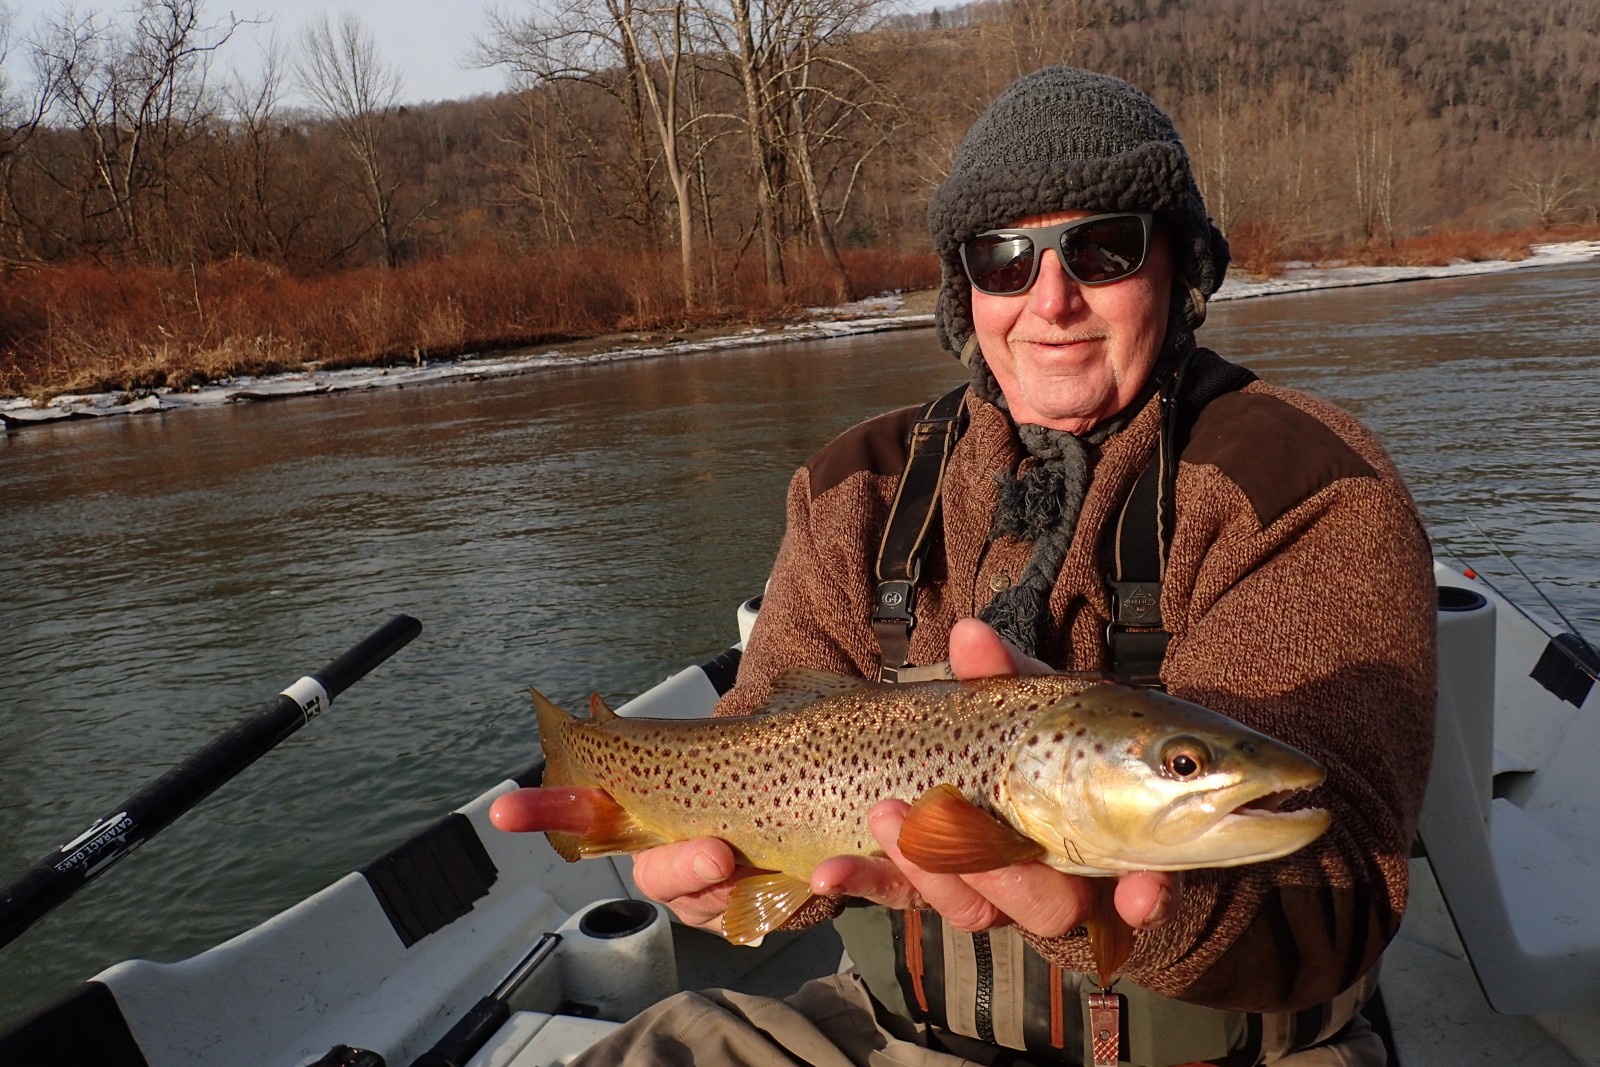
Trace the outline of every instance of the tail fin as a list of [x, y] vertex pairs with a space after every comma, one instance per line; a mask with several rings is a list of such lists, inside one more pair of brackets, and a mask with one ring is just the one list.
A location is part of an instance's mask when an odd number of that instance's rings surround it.
[[[667, 839], [641, 826], [632, 814], [611, 798], [600, 781], [586, 771], [581, 763], [569, 755], [566, 732], [577, 720], [536, 690], [529, 688], [535, 706], [540, 740], [545, 756], [541, 787], [546, 789], [575, 788], [598, 790], [590, 799], [595, 809], [590, 829], [580, 834], [547, 830], [546, 835], [553, 849], [569, 862], [582, 858], [632, 852], [665, 843]], [[601, 715], [595, 714], [597, 720], [604, 721]], [[609, 711], [600, 701], [600, 709]]]

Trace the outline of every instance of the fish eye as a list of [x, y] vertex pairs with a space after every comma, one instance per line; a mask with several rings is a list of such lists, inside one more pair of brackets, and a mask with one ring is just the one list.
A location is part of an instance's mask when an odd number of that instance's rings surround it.
[[1203, 745], [1193, 739], [1183, 738], [1168, 743], [1162, 751], [1162, 767], [1168, 776], [1181, 781], [1187, 781], [1199, 777], [1205, 773], [1209, 759], [1209, 752]]

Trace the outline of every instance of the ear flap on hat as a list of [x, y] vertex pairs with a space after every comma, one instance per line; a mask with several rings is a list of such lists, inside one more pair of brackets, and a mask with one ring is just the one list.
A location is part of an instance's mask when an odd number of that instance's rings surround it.
[[974, 333], [968, 339], [963, 346], [958, 356], [959, 361], [965, 366], [970, 367], [979, 345], [978, 339]]
[[1192, 314], [1192, 328], [1197, 328], [1205, 322], [1207, 315], [1207, 298], [1201, 290], [1191, 282], [1187, 285]]

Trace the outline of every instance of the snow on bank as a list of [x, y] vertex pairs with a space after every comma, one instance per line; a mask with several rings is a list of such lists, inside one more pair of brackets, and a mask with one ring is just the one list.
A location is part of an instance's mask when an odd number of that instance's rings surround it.
[[[568, 367], [739, 348], [762, 344], [814, 340], [933, 325], [933, 315], [902, 313], [902, 297], [890, 294], [839, 307], [807, 309], [808, 320], [775, 328], [750, 328], [723, 336], [696, 340], [676, 339], [664, 344], [626, 341], [614, 348], [582, 353], [558, 348], [529, 353], [501, 353], [404, 367], [319, 370], [257, 378], [242, 376], [190, 391], [153, 390], [136, 393], [69, 394], [56, 397], [40, 408], [21, 398], [0, 398], [0, 420], [8, 429], [36, 423], [175, 410], [457, 380], [478, 380], [515, 375], [552, 367]], [[1461, 262], [1435, 267], [1299, 267], [1267, 281], [1228, 279], [1212, 300], [1242, 299], [1332, 288], [1501, 272], [1518, 268], [1583, 263], [1600, 257], [1600, 241], [1536, 245], [1524, 261]]]
[[1346, 267], [1302, 267], [1291, 269], [1272, 279], [1257, 281], [1230, 277], [1211, 299], [1217, 301], [1304, 292], [1325, 289], [1495, 273], [1524, 268], [1577, 264], [1600, 258], [1600, 240], [1533, 245], [1527, 258], [1519, 261], [1459, 261], [1442, 266], [1392, 267], [1352, 266]]
[[824, 339], [932, 324], [932, 316], [897, 315], [900, 297], [882, 297], [831, 309], [810, 309], [810, 313], [824, 317], [773, 328], [752, 327], [729, 335], [694, 340], [676, 339], [657, 344], [625, 341], [616, 348], [582, 353], [559, 348], [524, 353], [510, 352], [385, 368], [314, 369], [265, 377], [241, 376], [180, 393], [165, 388], [131, 393], [69, 394], [54, 397], [42, 408], [23, 398], [0, 398], [0, 421], [8, 428], [43, 422], [209, 407], [225, 404], [408, 386], [444, 381], [477, 380], [518, 375], [545, 368], [562, 368], [666, 356], [675, 356], [773, 343]]

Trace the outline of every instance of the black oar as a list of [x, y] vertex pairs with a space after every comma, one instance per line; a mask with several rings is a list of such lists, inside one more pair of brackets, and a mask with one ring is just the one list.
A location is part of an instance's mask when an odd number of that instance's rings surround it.
[[414, 638], [421, 630], [421, 622], [409, 616], [400, 614], [316, 673], [303, 678], [134, 795], [35, 866], [0, 893], [0, 948], [7, 944], [99, 874], [162, 829], [328, 707], [332, 700]]

